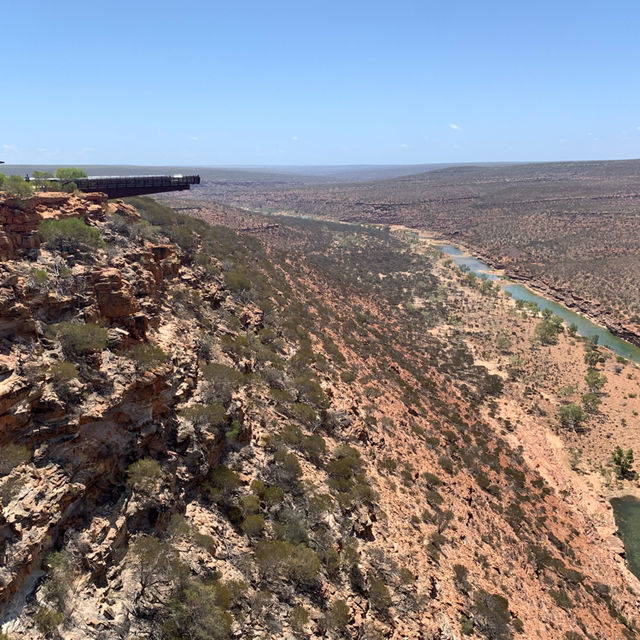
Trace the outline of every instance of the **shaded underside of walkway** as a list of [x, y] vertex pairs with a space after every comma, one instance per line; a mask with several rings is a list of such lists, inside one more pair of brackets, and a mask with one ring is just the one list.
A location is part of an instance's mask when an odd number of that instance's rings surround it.
[[75, 183], [81, 192], [99, 192], [106, 193], [109, 199], [165, 192], [189, 190], [192, 184], [200, 184], [200, 175], [182, 176], [113, 176], [78, 178], [61, 183], [65, 184], [71, 182]]

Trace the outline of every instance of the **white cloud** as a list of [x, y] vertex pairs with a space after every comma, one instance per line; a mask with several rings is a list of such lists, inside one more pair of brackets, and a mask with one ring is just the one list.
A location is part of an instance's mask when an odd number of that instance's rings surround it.
[[297, 141], [299, 140], [299, 136], [295, 135], [291, 137], [292, 142], [293, 141]]
[[198, 141], [199, 139], [199, 137], [197, 136], [192, 135], [191, 137], [190, 135], [190, 139], [193, 141]]
[[638, 126], [637, 125], [636, 130], [640, 131], [640, 126]]
[[452, 123], [453, 124], [449, 124], [449, 128], [455, 131], [461, 131], [462, 129], [459, 125]]
[[3, 144], [2, 147], [4, 150], [9, 151], [16, 151], [17, 149], [17, 147], [13, 145]]
[[410, 148], [409, 147], [409, 145], [405, 143], [401, 143], [403, 144], [400, 144], [400, 147], [404, 149]]

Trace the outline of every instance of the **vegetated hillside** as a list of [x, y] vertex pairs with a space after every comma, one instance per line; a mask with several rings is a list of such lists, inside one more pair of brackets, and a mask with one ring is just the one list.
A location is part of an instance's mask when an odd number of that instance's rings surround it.
[[[0, 593], [5, 612], [3, 631], [13, 638], [272, 638], [289, 637], [618, 639], [636, 637], [638, 584], [591, 519], [528, 464], [496, 412], [503, 380], [474, 363], [463, 333], [449, 323], [461, 310], [454, 283], [442, 280], [434, 269], [435, 254], [419, 253], [384, 229], [297, 220], [270, 230], [270, 244], [171, 211], [147, 198], [107, 204], [102, 198], [47, 194], [23, 201], [0, 199], [4, 238], [0, 278], [0, 497], [2, 501]], [[438, 338], [438, 326], [446, 321], [449, 330]]]
[[429, 230], [470, 247], [496, 265], [505, 268], [508, 275], [528, 280], [552, 295], [596, 318], [620, 335], [640, 344], [640, 217], [640, 160], [572, 163], [546, 163], [497, 167], [477, 166], [450, 167], [420, 175], [362, 184], [271, 188], [267, 185], [206, 184], [201, 192], [210, 199], [228, 204], [275, 211], [288, 210], [342, 220], [405, 225]]

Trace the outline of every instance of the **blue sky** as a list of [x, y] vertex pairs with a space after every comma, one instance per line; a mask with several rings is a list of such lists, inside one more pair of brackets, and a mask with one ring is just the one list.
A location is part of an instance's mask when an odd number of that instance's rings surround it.
[[194, 165], [404, 163], [640, 158], [640, 3], [636, 1], [469, 1], [319, 2], [225, 2], [144, 0], [52, 3], [33, 0], [27, 3], [7, 2], [2, 6], [2, 69], [0, 84], [0, 159], [13, 163], [105, 163]]

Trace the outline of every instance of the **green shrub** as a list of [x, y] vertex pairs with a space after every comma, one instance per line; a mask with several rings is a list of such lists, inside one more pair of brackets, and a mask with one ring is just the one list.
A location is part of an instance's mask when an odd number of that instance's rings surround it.
[[236, 369], [220, 363], [214, 362], [203, 366], [201, 370], [203, 380], [206, 382], [204, 391], [209, 401], [216, 401], [226, 405], [231, 399], [232, 393], [238, 388], [247, 382], [247, 376]]
[[304, 630], [304, 627], [308, 624], [310, 616], [307, 610], [301, 605], [296, 605], [292, 610], [289, 617], [289, 621], [291, 626], [295, 633], [301, 634]]
[[342, 634], [346, 629], [351, 616], [349, 607], [345, 601], [341, 599], [337, 599], [332, 602], [328, 611], [325, 617], [325, 623], [327, 628], [337, 633]]
[[267, 506], [275, 505], [281, 503], [284, 499], [284, 491], [280, 487], [276, 486], [269, 486], [271, 487], [266, 487], [261, 497]]
[[320, 572], [321, 564], [317, 554], [311, 549], [302, 544], [296, 545], [286, 541], [266, 540], [256, 543], [255, 554], [258, 565], [265, 576], [279, 575], [289, 579], [300, 586], [309, 586], [316, 580]]
[[317, 407], [325, 407], [327, 403], [327, 400], [323, 390], [316, 381], [304, 376], [295, 377], [294, 383], [299, 395], [300, 399], [305, 401]]
[[63, 322], [50, 326], [48, 331], [50, 335], [54, 336], [60, 341], [62, 348], [66, 355], [71, 356], [79, 356], [105, 349], [107, 344], [108, 332], [103, 328], [91, 323], [79, 324], [68, 322]]
[[274, 455], [274, 459], [277, 464], [275, 472], [277, 479], [278, 485], [285, 490], [292, 490], [297, 489], [299, 479], [302, 475], [302, 470], [299, 461], [295, 454], [282, 450], [277, 450]]
[[97, 228], [88, 226], [83, 219], [75, 217], [71, 217], [57, 220], [44, 220], [39, 227], [39, 232], [45, 242], [49, 245], [61, 251], [74, 251], [82, 247], [87, 248], [103, 248], [105, 244], [100, 232]]
[[34, 190], [33, 186], [30, 182], [26, 182], [21, 176], [13, 175], [7, 177], [0, 173], [1, 178], [0, 181], [0, 189], [9, 193], [10, 195], [21, 198], [25, 198], [31, 196]]
[[250, 514], [245, 517], [240, 526], [243, 532], [250, 537], [258, 536], [263, 532], [265, 525], [264, 517], [260, 514]]
[[251, 289], [251, 282], [246, 273], [241, 267], [236, 267], [231, 270], [226, 272], [224, 276], [226, 286], [232, 291], [237, 292], [243, 291]]
[[143, 458], [129, 465], [127, 472], [127, 483], [135, 490], [144, 493], [151, 493], [155, 488], [158, 481], [162, 476], [162, 471], [158, 462], [151, 458]]
[[214, 431], [224, 426], [226, 422], [226, 409], [220, 404], [214, 403], [209, 405], [196, 404], [182, 409], [179, 413], [180, 416], [192, 423], [197, 427], [204, 428]]
[[20, 477], [9, 477], [11, 478], [6, 478], [0, 486], [0, 500], [3, 506], [7, 506], [21, 490], [25, 486], [25, 481]]
[[135, 361], [138, 366], [150, 369], [161, 365], [166, 362], [166, 354], [160, 347], [149, 342], [138, 344], [129, 349], [125, 354]]
[[457, 589], [463, 593], [467, 593], [470, 587], [468, 580], [468, 569], [464, 565], [458, 564], [453, 564], [454, 575], [454, 579]]
[[473, 634], [474, 625], [472, 619], [467, 616], [463, 613], [460, 617], [461, 633], [468, 636]]
[[488, 638], [492, 638], [492, 640], [508, 640], [512, 637], [509, 627], [510, 616], [508, 599], [498, 594], [491, 594], [482, 589], [478, 589], [474, 594], [472, 611], [475, 626]]
[[16, 467], [30, 460], [31, 455], [27, 447], [23, 445], [19, 445], [14, 443], [4, 445], [0, 450], [0, 477], [8, 474]]
[[228, 588], [217, 581], [211, 584], [204, 584], [193, 579], [186, 588], [180, 590], [167, 606], [163, 628], [164, 636], [169, 640], [226, 640], [231, 637], [232, 618], [227, 609], [232, 602]]
[[63, 551], [50, 553], [47, 557], [46, 562], [48, 570], [48, 576], [43, 586], [43, 593], [48, 601], [55, 604], [58, 611], [65, 611], [68, 604], [68, 595], [74, 580], [75, 569], [73, 559], [70, 553]]
[[32, 269], [30, 274], [33, 281], [37, 286], [42, 286], [46, 284], [49, 280], [49, 275], [45, 270], [39, 269]]
[[561, 588], [557, 590], [550, 590], [549, 594], [553, 599], [558, 606], [564, 609], [572, 608], [573, 604], [564, 589]]
[[432, 473], [428, 472], [423, 472], [422, 477], [425, 481], [428, 487], [432, 489], [436, 487], [441, 486], [443, 482], [438, 476]]
[[58, 626], [63, 622], [63, 614], [48, 607], [41, 606], [34, 612], [33, 619], [35, 624], [39, 631], [48, 637], [56, 633]]
[[313, 435], [303, 437], [298, 447], [308, 460], [318, 467], [320, 467], [323, 459], [327, 451], [326, 443], [323, 437], [319, 434], [311, 434]]
[[565, 428], [569, 428], [576, 432], [580, 428], [582, 424], [587, 418], [587, 416], [584, 411], [579, 405], [573, 404], [559, 406], [558, 412], [558, 416], [561, 426]]
[[49, 374], [54, 384], [63, 384], [78, 377], [78, 369], [76, 365], [69, 361], [61, 361], [52, 364], [49, 368]]
[[435, 508], [443, 504], [444, 500], [440, 494], [435, 490], [428, 490], [425, 495], [427, 501], [429, 505]]
[[374, 575], [370, 575], [368, 581], [368, 594], [371, 605], [378, 611], [382, 613], [386, 613], [391, 605], [391, 598], [389, 590], [382, 580], [378, 577]]
[[316, 411], [310, 406], [306, 404], [296, 402], [291, 405], [290, 410], [291, 416], [306, 425], [311, 426], [315, 425], [317, 418]]
[[[232, 494], [240, 487], [242, 483], [237, 473], [225, 465], [220, 465], [210, 471], [208, 475], [204, 487], [213, 501], [222, 505], [229, 505]], [[239, 514], [238, 519], [242, 518], [242, 511], [238, 508]]]
[[625, 452], [620, 446], [616, 446], [611, 457], [616, 473], [619, 478], [624, 478], [630, 474], [634, 461], [633, 449], [629, 449]]
[[392, 473], [396, 470], [397, 466], [397, 462], [392, 458], [385, 456], [378, 465], [380, 469], [387, 472]]
[[55, 177], [61, 180], [73, 180], [77, 178], [87, 178], [87, 173], [83, 170], [76, 167], [72, 167], [62, 168], [56, 168]]
[[438, 463], [444, 471], [450, 474], [454, 474], [454, 465], [452, 460], [446, 456], [440, 456], [438, 459]]

